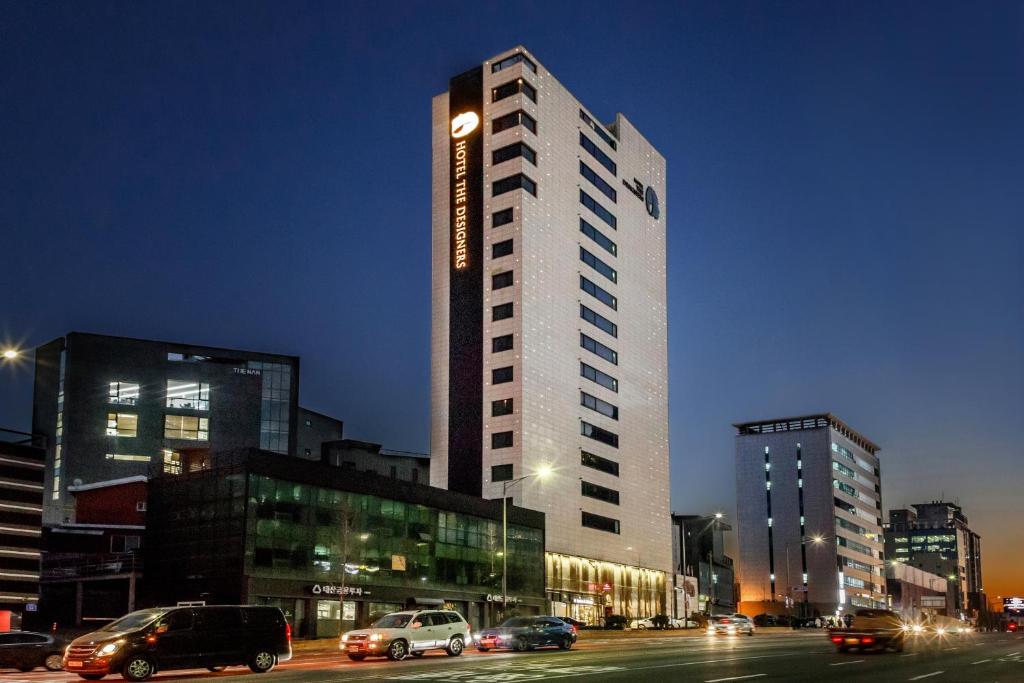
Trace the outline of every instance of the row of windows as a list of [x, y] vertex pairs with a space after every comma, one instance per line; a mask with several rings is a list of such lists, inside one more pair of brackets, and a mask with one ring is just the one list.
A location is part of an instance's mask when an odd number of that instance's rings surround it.
[[581, 450], [581, 465], [619, 477], [619, 467], [618, 463], [603, 457]]
[[615, 216], [592, 198], [582, 189], [580, 191], [580, 201], [585, 207], [589, 209], [611, 227], [617, 230], [617, 221]]
[[617, 283], [617, 271], [602, 261], [593, 254], [580, 245], [580, 260], [611, 281]]
[[580, 118], [606, 143], [615, 151], [617, 147], [615, 140], [598, 124], [585, 112], [581, 108], [580, 113]]
[[583, 333], [580, 333], [580, 346], [585, 349], [606, 360], [613, 364], [618, 364], [618, 356], [616, 351]]
[[580, 366], [580, 375], [614, 392], [618, 393], [618, 381], [613, 377], [581, 361]]
[[619, 491], [581, 480], [581, 492], [583, 496], [594, 498], [606, 502], [617, 505], [619, 504]]
[[612, 336], [617, 338], [617, 325], [581, 303], [580, 310], [581, 318], [592, 324]]
[[[168, 379], [166, 383], [166, 407], [207, 411], [209, 410], [210, 390], [210, 384], [185, 380], [176, 380]], [[140, 395], [140, 384], [132, 382], [116, 381], [109, 382], [108, 395], [109, 404], [126, 405], [137, 405]]]
[[581, 405], [613, 419], [618, 421], [619, 411], [618, 407], [594, 396], [581, 391], [580, 396]]
[[500, 71], [511, 67], [522, 62], [528, 68], [535, 73], [537, 72], [536, 64], [522, 53], [516, 53], [512, 55], [492, 64], [492, 73], [496, 73]]
[[536, 152], [530, 147], [524, 143], [518, 142], [492, 151], [492, 162], [494, 166], [521, 156], [535, 166], [537, 162]]
[[846, 448], [835, 443], [831, 444], [832, 451], [838, 453], [838, 454], [852, 462], [856, 462], [856, 460], [852, 453]]
[[618, 435], [614, 433], [581, 420], [581, 435], [595, 440], [618, 449], [619, 439]]
[[584, 219], [580, 217], [580, 231], [613, 256], [617, 255], [617, 245]]
[[496, 102], [511, 96], [522, 93], [532, 101], [536, 102], [537, 90], [523, 79], [520, 78], [492, 88], [492, 102]]
[[581, 160], [580, 163], [580, 173], [585, 178], [610, 199], [614, 202], [617, 202], [617, 193], [615, 189], [596, 173], [591, 169]]
[[840, 517], [836, 517], [836, 522], [839, 527], [861, 535], [865, 535], [868, 533], [866, 528], [848, 521], [845, 519]]
[[534, 196], [537, 196], [537, 186], [535, 182], [523, 174], [517, 174], [493, 182], [492, 187], [492, 195], [496, 196], [519, 189], [522, 189]]
[[856, 473], [853, 469], [842, 464], [836, 461], [833, 461], [833, 469], [851, 478], [856, 478]]
[[[204, 417], [175, 415], [164, 415], [164, 438], [172, 439], [195, 440], [204, 441], [208, 440], [209, 420]], [[120, 413], [107, 413], [106, 435], [118, 437], [136, 437], [138, 432], [138, 416], [134, 414]]]
[[608, 170], [617, 177], [617, 166], [613, 160], [580, 131], [580, 145]]
[[869, 547], [841, 536], [839, 536], [837, 540], [839, 545], [863, 554], [873, 557], [875, 556], [874, 551]]
[[582, 290], [608, 306], [612, 309], [617, 311], [617, 301], [616, 297], [593, 282], [580, 274], [580, 288]]
[[835, 488], [855, 498], [859, 497], [858, 491], [852, 486], [843, 482], [834, 479], [833, 484]]
[[528, 114], [521, 110], [492, 119], [492, 133], [498, 133], [521, 125], [532, 133], [537, 134], [537, 122]]
[[620, 534], [620, 522], [615, 519], [582, 511], [582, 526], [617, 534]]

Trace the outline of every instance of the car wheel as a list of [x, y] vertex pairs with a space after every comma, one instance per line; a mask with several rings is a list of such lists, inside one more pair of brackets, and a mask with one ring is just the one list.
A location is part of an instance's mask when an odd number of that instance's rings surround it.
[[259, 650], [251, 655], [249, 662], [249, 667], [252, 672], [257, 673], [266, 673], [272, 670], [276, 664], [276, 656], [271, 652], [267, 650]]
[[360, 662], [358, 661], [363, 661], [365, 659], [366, 655], [358, 654], [347, 654], [348, 658], [353, 661]]
[[59, 671], [63, 669], [62, 656], [60, 653], [50, 653], [45, 659], [43, 664], [46, 669], [50, 671]]
[[152, 663], [147, 657], [140, 655], [135, 655], [127, 659], [124, 664], [121, 672], [124, 679], [132, 681], [145, 681], [152, 677], [154, 671], [154, 667]]
[[646, 625], [641, 623], [642, 624], [638, 624], [637, 629], [640, 630], [646, 630]]
[[564, 636], [559, 644], [559, 648], [563, 650], [569, 650], [572, 646], [572, 640], [569, 635]]
[[424, 653], [423, 651], [414, 651], [410, 652], [410, 655], [414, 657], [421, 657], [425, 654]]
[[464, 642], [462, 638], [458, 636], [455, 636], [450, 639], [448, 646], [445, 650], [448, 655], [454, 657], [461, 655], [464, 649]]
[[227, 666], [210, 666], [206, 668], [211, 672], [217, 673], [226, 670]]
[[406, 642], [403, 640], [399, 639], [392, 642], [388, 648], [387, 653], [388, 658], [393, 661], [400, 661], [406, 658], [408, 654], [408, 650]]
[[523, 652], [529, 649], [529, 644], [527, 639], [523, 635], [516, 638], [514, 645], [514, 650], [518, 652]]

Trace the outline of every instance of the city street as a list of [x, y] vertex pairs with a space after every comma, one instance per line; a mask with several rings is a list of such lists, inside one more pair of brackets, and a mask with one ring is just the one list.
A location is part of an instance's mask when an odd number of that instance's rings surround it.
[[[821, 632], [789, 632], [759, 633], [753, 637], [712, 638], [687, 634], [609, 634], [588, 632], [570, 652], [550, 650], [527, 653], [480, 653], [469, 650], [459, 659], [436, 653], [400, 662], [381, 660], [354, 663], [344, 659], [336, 652], [305, 645], [295, 658], [267, 675], [254, 675], [239, 667], [220, 673], [176, 672], [155, 676], [153, 681], [230, 680], [237, 683], [287, 681], [413, 681], [477, 683], [579, 678], [588, 681], [691, 681], [707, 683], [734, 681], [869, 681], [873, 682], [924, 681], [931, 683], [1024, 683], [1024, 636], [1013, 634], [978, 634], [934, 644], [909, 645], [904, 653], [838, 655]], [[74, 675], [39, 672], [29, 674], [13, 673], [0, 676], [7, 683], [34, 683], [79, 681]]]

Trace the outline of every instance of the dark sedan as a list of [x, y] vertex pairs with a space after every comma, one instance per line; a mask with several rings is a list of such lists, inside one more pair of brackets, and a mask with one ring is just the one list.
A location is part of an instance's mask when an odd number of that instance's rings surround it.
[[44, 667], [51, 671], [58, 671], [62, 669], [62, 660], [64, 644], [48, 634], [23, 631], [0, 633], [0, 668], [14, 668], [26, 672], [38, 667]]
[[546, 646], [554, 646], [564, 650], [570, 649], [577, 639], [577, 628], [554, 617], [540, 616], [542, 617], [514, 617], [507, 620], [499, 626], [481, 631], [476, 638], [477, 649], [482, 652], [494, 649], [511, 649], [519, 652]]

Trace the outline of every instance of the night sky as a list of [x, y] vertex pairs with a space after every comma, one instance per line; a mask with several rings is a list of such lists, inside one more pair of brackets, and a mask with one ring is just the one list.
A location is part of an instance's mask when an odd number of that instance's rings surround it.
[[[909, 2], [501, 3], [8, 2], [0, 5], [0, 339], [31, 346], [74, 330], [301, 355], [301, 403], [344, 419], [348, 436], [410, 450], [429, 450], [430, 184], [430, 97], [446, 89], [448, 78], [515, 44], [524, 44], [605, 122], [623, 111], [668, 160], [670, 387], [673, 509], [691, 514], [734, 509], [733, 422], [832, 411], [882, 447], [885, 508], [944, 497], [959, 500], [982, 539], [989, 594], [1023, 593], [1024, 509], [1021, 436], [1024, 419], [1024, 3]], [[31, 371], [0, 366], [0, 426], [30, 427]]]

